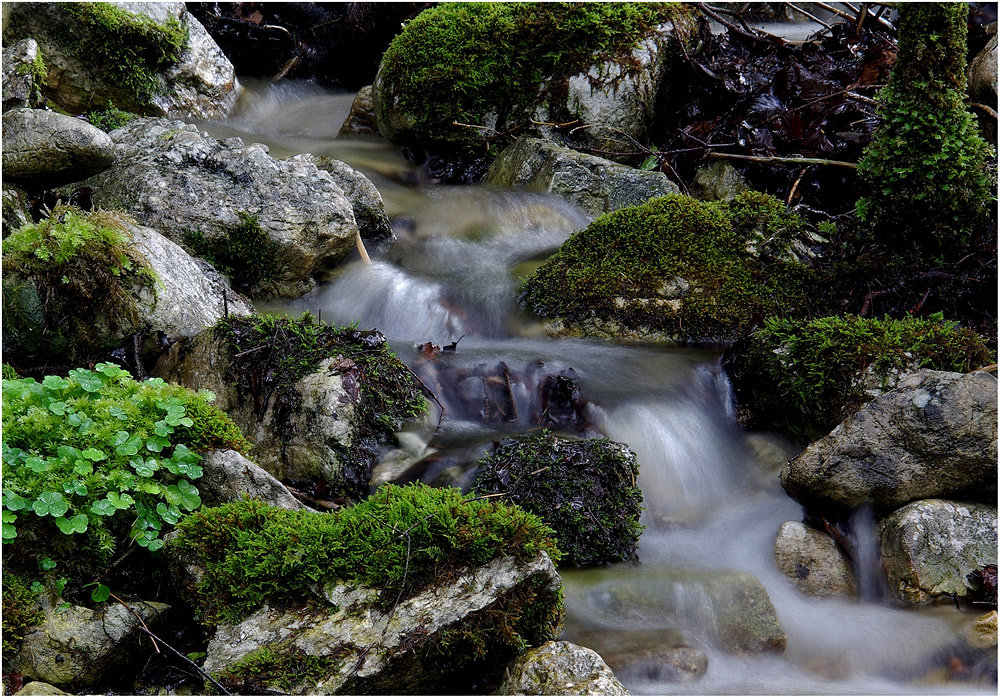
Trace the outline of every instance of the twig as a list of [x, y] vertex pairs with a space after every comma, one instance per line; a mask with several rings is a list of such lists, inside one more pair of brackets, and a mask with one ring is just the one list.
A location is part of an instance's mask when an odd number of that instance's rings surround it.
[[500, 132], [493, 128], [478, 125], [468, 124], [456, 121], [453, 121], [452, 125], [465, 127], [483, 130], [488, 131], [499, 134]]
[[846, 19], [854, 21], [856, 17], [823, 2], [814, 2], [813, 4], [822, 9]]
[[413, 370], [407, 367], [408, 371], [424, 390], [435, 402], [440, 407], [440, 412], [435, 432], [432, 438], [438, 434], [440, 430], [444, 415], [446, 411], [444, 406], [436, 395], [422, 380]]
[[579, 119], [564, 123], [544, 122], [536, 121], [533, 119], [529, 119], [530, 123], [534, 125], [541, 126], [564, 127], [571, 126], [579, 123]]
[[215, 687], [225, 695], [232, 695], [219, 683], [209, 674], [200, 667], [191, 659], [151, 632], [143, 625], [143, 629], [154, 642], [159, 641], [165, 647], [195, 668], [199, 673], [202, 676], [212, 683]]
[[850, 91], [846, 91], [846, 95], [850, 98], [856, 101], [873, 106], [878, 106], [878, 102], [875, 100], [870, 98]]
[[775, 37], [769, 36], [764, 36], [746, 31], [725, 19], [713, 9], [711, 9], [704, 3], [699, 2], [694, 5], [705, 14], [736, 34], [740, 35], [755, 41], [773, 43]]
[[361, 237], [359, 230], [356, 234], [356, 246], [363, 262], [368, 265], [372, 263]]
[[998, 363], [993, 364], [976, 369], [972, 372], [983, 372], [996, 373], [998, 370]]
[[720, 159], [738, 160], [763, 163], [785, 164], [821, 165], [836, 166], [851, 169], [857, 169], [857, 164], [843, 161], [831, 160], [816, 158], [789, 157], [767, 156], [751, 156], [723, 153], [709, 153], [709, 157]]
[[982, 111], [991, 117], [995, 120], [999, 119], [997, 111], [986, 105], [978, 103], [970, 103], [970, 107], [972, 107]]
[[807, 11], [791, 2], [784, 3], [789, 6], [794, 10], [805, 16], [811, 20], [823, 26], [828, 30], [832, 31], [833, 27], [829, 24], [821, 20]]
[[795, 193], [798, 186], [801, 180], [808, 169], [808, 167], [803, 167], [798, 176], [792, 186], [786, 201], [786, 205], [790, 206]]
[[266, 345], [261, 345], [257, 347], [243, 351], [235, 355], [234, 354], [234, 358], [238, 358], [243, 356], [260, 350], [268, 347], [270, 345], [264, 344]]
[[156, 639], [149, 630], [141, 616], [120, 598], [114, 594], [109, 593], [109, 596], [120, 604], [138, 620], [142, 627], [150, 636], [153, 642], [154, 648], [158, 654], [161, 653], [156, 641]]

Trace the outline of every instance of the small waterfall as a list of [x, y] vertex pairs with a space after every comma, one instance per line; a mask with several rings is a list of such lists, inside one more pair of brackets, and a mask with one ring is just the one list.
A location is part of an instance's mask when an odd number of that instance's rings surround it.
[[857, 508], [852, 514], [849, 521], [854, 571], [858, 582], [858, 592], [861, 599], [868, 601], [878, 601], [887, 599], [889, 590], [884, 570], [881, 563], [881, 545], [874, 513], [870, 505], [866, 504]]

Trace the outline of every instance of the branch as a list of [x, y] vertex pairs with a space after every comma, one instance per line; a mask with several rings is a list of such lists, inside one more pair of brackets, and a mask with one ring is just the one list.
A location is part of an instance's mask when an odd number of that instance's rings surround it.
[[746, 31], [725, 19], [713, 8], [710, 9], [705, 3], [694, 3], [697, 8], [709, 17], [736, 34], [740, 35], [755, 41], [770, 43], [774, 42], [775, 37], [769, 35], [764, 36]]
[[832, 31], [833, 27], [795, 4], [791, 2], [784, 3], [797, 12], [805, 16], [816, 23], [821, 25], [828, 30]]
[[849, 162], [816, 158], [788, 157], [766, 156], [751, 156], [722, 153], [709, 153], [709, 157], [721, 159], [735, 160], [775, 164], [827, 165], [841, 167], [856, 170], [858, 166], [854, 163]]

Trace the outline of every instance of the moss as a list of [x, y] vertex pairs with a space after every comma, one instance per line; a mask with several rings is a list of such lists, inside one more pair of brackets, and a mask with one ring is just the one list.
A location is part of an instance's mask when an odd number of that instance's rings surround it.
[[153, 97], [163, 92], [163, 86], [158, 74], [170, 66], [177, 63], [188, 41], [188, 28], [172, 17], [164, 23], [158, 23], [146, 16], [125, 11], [108, 2], [76, 2], [65, 4], [64, 9], [78, 26], [71, 30], [76, 41], [76, 52], [110, 85], [120, 86], [127, 90], [138, 106], [149, 104]]
[[814, 277], [813, 272], [788, 252], [790, 242], [806, 225], [770, 196], [756, 192], [745, 192], [730, 202], [703, 202], [681, 195], [671, 195], [606, 214], [572, 236], [524, 285], [523, 303], [541, 316], [564, 318], [580, 327], [595, 320], [616, 322], [625, 333], [658, 335], [681, 341], [721, 341], [738, 336], [764, 316], [805, 314], [807, 303], [806, 291]]
[[43, 621], [44, 616], [38, 603], [38, 592], [32, 590], [26, 578], [9, 570], [4, 573], [2, 596], [2, 651], [4, 660], [9, 660], [18, 649], [22, 640], [29, 630]]
[[901, 372], [909, 372], [921, 368], [964, 372], [978, 368], [996, 359], [979, 335], [939, 318], [928, 320], [909, 317], [899, 320], [843, 316], [804, 321], [768, 319], [762, 328], [727, 354], [725, 366], [733, 381], [738, 403], [753, 414], [747, 421], [754, 426], [775, 428], [803, 441], [809, 441], [826, 434], [851, 413], [874, 397], [869, 391], [891, 386], [889, 382]]
[[109, 132], [123, 127], [136, 118], [138, 118], [137, 114], [117, 108], [110, 104], [106, 109], [96, 111], [92, 111], [86, 114], [87, 120], [93, 125], [107, 132]]
[[30, 101], [31, 105], [36, 106], [45, 102], [44, 96], [42, 92], [42, 88], [46, 83], [47, 75], [48, 71], [40, 50], [32, 61], [18, 66], [16, 73], [21, 76], [30, 76], [32, 93], [30, 96]]
[[[345, 467], [345, 492], [331, 492], [335, 497], [353, 500], [367, 492], [368, 473], [374, 456], [374, 446], [390, 437], [405, 420], [419, 416], [426, 410], [427, 403], [416, 386], [413, 376], [392, 352], [381, 333], [315, 323], [308, 313], [295, 320], [270, 316], [222, 319], [215, 328], [216, 335], [225, 342], [232, 360], [232, 378], [243, 395], [252, 395], [261, 416], [271, 399], [275, 404], [275, 422], [279, 425], [289, 425], [289, 416], [298, 409], [300, 397], [294, 386], [297, 381], [316, 370], [324, 359], [341, 357], [339, 370], [353, 396], [357, 424], [351, 447], [340, 454]], [[280, 434], [287, 440], [291, 433]]]
[[23, 226], [3, 241], [3, 312], [4, 348], [16, 360], [79, 365], [100, 357], [119, 343], [123, 334], [136, 332], [139, 320], [138, 290], [153, 291], [155, 277], [143, 258], [131, 245], [116, 215], [101, 211], [86, 213], [71, 208], [57, 207], [50, 217], [35, 224]]
[[966, 87], [966, 42], [968, 7], [965, 3], [901, 3], [900, 8], [899, 54], [886, 87], [880, 93], [880, 124], [859, 165], [858, 175], [866, 181], [869, 194], [857, 203], [858, 216], [871, 225], [873, 238], [887, 240], [906, 258], [928, 256], [953, 261], [962, 257], [974, 234], [985, 227], [995, 204], [995, 185], [986, 166], [995, 156], [978, 132], [973, 116], [964, 107]]
[[334, 651], [330, 656], [310, 655], [296, 648], [283, 648], [267, 645], [245, 656], [214, 677], [231, 695], [268, 695], [277, 689], [285, 693], [302, 684], [313, 685], [339, 668], [343, 662], [341, 652]]
[[639, 468], [634, 455], [627, 448], [604, 439], [573, 441], [557, 438], [546, 432], [531, 437], [503, 440], [492, 454], [480, 462], [481, 469], [474, 484], [475, 491], [486, 493], [505, 493], [506, 499], [536, 514], [555, 530], [557, 543], [569, 562], [580, 566], [636, 559], [636, 546], [643, 527], [639, 523], [642, 506], [642, 494], [636, 483]]
[[2, 376], [3, 380], [15, 380], [21, 378], [16, 369], [9, 364], [5, 363], [2, 366]]
[[453, 122], [480, 125], [491, 111], [496, 117], [495, 130], [502, 131], [531, 117], [540, 98], [538, 91], [544, 80], [566, 78], [612, 56], [625, 53], [658, 25], [687, 11], [680, 5], [661, 3], [445, 3], [421, 12], [393, 41], [382, 58], [379, 102], [416, 117], [412, 135], [421, 142], [463, 143], [472, 148], [483, 142], [479, 130], [455, 126]]
[[235, 289], [252, 297], [264, 289], [267, 283], [278, 278], [280, 270], [276, 255], [278, 246], [261, 227], [257, 216], [244, 212], [238, 212], [239, 223], [229, 228], [223, 237], [212, 240], [206, 239], [200, 230], [188, 231], [184, 236], [184, 241], [198, 256], [203, 257], [229, 278]]
[[316, 596], [315, 587], [330, 582], [360, 583], [381, 591], [377, 604], [385, 610], [398, 600], [471, 565], [481, 565], [497, 557], [510, 556], [526, 560], [545, 550], [555, 562], [561, 557], [549, 529], [535, 516], [515, 507], [488, 500], [466, 500], [456, 489], [436, 489], [418, 483], [403, 487], [388, 485], [360, 504], [327, 514], [279, 509], [250, 499], [198, 512], [178, 524], [179, 536], [172, 544], [197, 556], [206, 570], [197, 585], [198, 610], [203, 624], [240, 620], [266, 602], [271, 606], [298, 605]]

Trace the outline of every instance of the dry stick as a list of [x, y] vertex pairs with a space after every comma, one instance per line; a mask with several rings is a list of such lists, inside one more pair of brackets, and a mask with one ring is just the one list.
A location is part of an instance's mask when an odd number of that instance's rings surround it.
[[848, 162], [815, 158], [789, 157], [765, 156], [750, 156], [722, 153], [709, 153], [709, 157], [720, 159], [737, 160], [764, 163], [783, 164], [823, 165], [836, 166], [851, 169], [857, 169], [857, 164]]
[[804, 175], [807, 171], [809, 167], [804, 167], [800, 172], [793, 185], [789, 193], [786, 203], [789, 207], [800, 182]]
[[161, 653], [155, 638], [154, 638], [140, 615], [121, 599], [117, 596], [109, 592], [109, 596], [120, 604], [138, 620], [142, 627], [150, 636], [153, 642], [154, 648], [157, 653]]
[[528, 119], [533, 125], [542, 126], [565, 127], [574, 125], [579, 123], [579, 119], [564, 123], [543, 122], [537, 121], [533, 119]]
[[805, 16], [811, 20], [823, 26], [828, 30], [832, 31], [833, 27], [795, 4], [791, 2], [784, 3], [789, 6], [794, 10]]
[[356, 245], [361, 258], [365, 264], [370, 265], [372, 263], [363, 242], [359, 230], [356, 234]]

